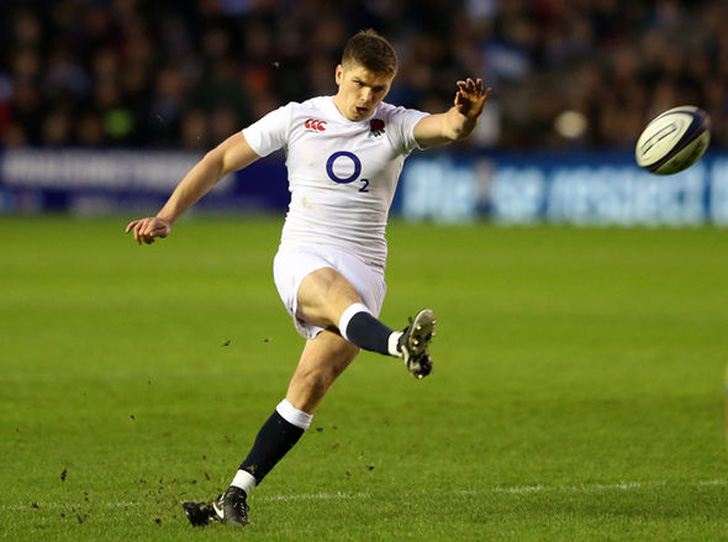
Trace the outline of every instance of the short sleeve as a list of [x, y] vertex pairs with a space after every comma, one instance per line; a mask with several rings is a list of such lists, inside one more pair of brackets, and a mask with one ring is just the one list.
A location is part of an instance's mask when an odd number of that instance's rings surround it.
[[267, 114], [243, 130], [242, 132], [247, 142], [256, 154], [262, 157], [266, 156], [286, 146], [288, 136], [293, 103], [290, 103]]
[[396, 107], [390, 106], [387, 113], [387, 124], [389, 128], [388, 132], [390, 139], [395, 147], [406, 156], [419, 146], [414, 136], [414, 129], [418, 122], [430, 114], [418, 110], [401, 107]]

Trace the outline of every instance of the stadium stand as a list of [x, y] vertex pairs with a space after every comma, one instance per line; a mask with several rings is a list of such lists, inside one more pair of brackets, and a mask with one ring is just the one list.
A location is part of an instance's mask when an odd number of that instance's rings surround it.
[[80, 146], [94, 148], [125, 147], [205, 149], [282, 103], [320, 93], [334, 93], [331, 65], [337, 60], [344, 37], [358, 29], [372, 26], [392, 39], [401, 56], [401, 70], [389, 101], [430, 111], [447, 108], [453, 92], [452, 81], [467, 75], [481, 75], [496, 89], [484, 123], [469, 144], [497, 148], [627, 148], [648, 119], [670, 106], [691, 102], [707, 109], [713, 120], [713, 146], [728, 145], [728, 6], [720, 0], [658, 0], [643, 2], [624, 0], [439, 0], [362, 2], [311, 0], [187, 0], [148, 2], [133, 0], [13, 0], [0, 3], [0, 146], [7, 148]]

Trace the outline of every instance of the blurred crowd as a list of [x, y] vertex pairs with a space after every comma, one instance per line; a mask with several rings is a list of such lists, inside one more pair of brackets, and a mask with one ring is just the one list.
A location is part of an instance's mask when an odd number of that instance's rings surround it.
[[281, 104], [315, 95], [335, 93], [334, 70], [347, 37], [361, 28], [375, 28], [391, 40], [400, 55], [400, 71], [387, 101], [436, 113], [450, 107], [458, 78], [480, 76], [495, 90], [477, 134], [467, 145], [513, 149], [560, 148], [624, 148], [632, 146], [645, 123], [659, 112], [676, 105], [695, 104], [707, 109], [713, 121], [713, 144], [728, 146], [728, 3], [723, 0], [390, 0], [1, 0], [0, 13], [0, 147], [47, 146], [133, 147], [207, 149]]

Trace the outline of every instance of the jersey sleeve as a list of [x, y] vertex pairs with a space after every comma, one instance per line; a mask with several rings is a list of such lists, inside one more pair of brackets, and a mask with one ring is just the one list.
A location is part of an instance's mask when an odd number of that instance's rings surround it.
[[414, 136], [414, 129], [418, 122], [430, 114], [418, 110], [391, 106], [388, 112], [388, 119], [387, 123], [389, 128], [388, 132], [390, 139], [395, 147], [405, 156], [409, 155], [414, 149], [420, 148]]
[[293, 106], [292, 102], [267, 114], [246, 128], [241, 130], [247, 142], [256, 154], [263, 157], [285, 147], [287, 142]]

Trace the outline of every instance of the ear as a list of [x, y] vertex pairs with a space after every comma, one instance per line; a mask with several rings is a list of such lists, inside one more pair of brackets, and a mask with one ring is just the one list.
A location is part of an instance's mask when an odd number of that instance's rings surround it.
[[340, 85], [342, 80], [343, 72], [343, 67], [340, 63], [336, 68], [335, 73], [335, 81], [337, 85]]

